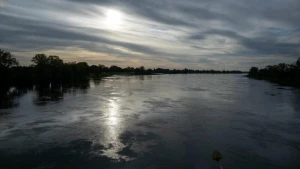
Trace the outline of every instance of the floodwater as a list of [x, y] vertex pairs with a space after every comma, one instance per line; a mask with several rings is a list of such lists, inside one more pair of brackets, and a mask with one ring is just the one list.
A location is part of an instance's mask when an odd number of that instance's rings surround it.
[[72, 86], [49, 86], [49, 88], [40, 88], [36, 87], [30, 90], [12, 89], [1, 95], [0, 124], [0, 167], [4, 169], [17, 168], [29, 169], [56, 168], [79, 169], [175, 169], [219, 169], [218, 162], [212, 161], [211, 156], [214, 150], [218, 149], [223, 155], [221, 162], [224, 169], [276, 169], [281, 168], [300, 169], [300, 93], [299, 89], [281, 86], [264, 81], [249, 79], [240, 74], [236, 75], [222, 75], [200, 74], [198, 75], [160, 75], [138, 76], [115, 76]]

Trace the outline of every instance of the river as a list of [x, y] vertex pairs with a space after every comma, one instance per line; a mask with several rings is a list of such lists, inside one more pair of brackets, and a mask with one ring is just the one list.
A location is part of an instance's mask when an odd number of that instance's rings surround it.
[[212, 160], [211, 156], [214, 150], [219, 150], [223, 156], [221, 163], [224, 169], [254, 169], [283, 168], [296, 169], [300, 168], [300, 90], [290, 87], [281, 86], [264, 81], [250, 79], [241, 74], [194, 74], [192, 75], [159, 75], [137, 76], [114, 76], [73, 86], [50, 86], [46, 88], [40, 88], [36, 87], [31, 90], [10, 90], [9, 97], [2, 98], [0, 113], [0, 166], [4, 169], [16, 168], [33, 169], [47, 168], [98, 169], [114, 168], [131, 169], [219, 169], [218, 163]]

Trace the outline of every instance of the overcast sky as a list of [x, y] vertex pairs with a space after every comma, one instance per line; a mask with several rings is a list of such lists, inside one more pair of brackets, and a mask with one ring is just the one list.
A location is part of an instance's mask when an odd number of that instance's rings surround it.
[[294, 0], [154, 0], [0, 0], [0, 48], [12, 52], [24, 66], [30, 64], [30, 59], [37, 53], [44, 53], [48, 55], [58, 55], [65, 61], [85, 61], [91, 64], [118, 65], [123, 67], [130, 66], [139, 66], [143, 65], [148, 68], [162, 67], [171, 68], [216, 69], [231, 69], [247, 70], [252, 66], [263, 67], [267, 65], [281, 62], [292, 63], [300, 56], [300, 0]]

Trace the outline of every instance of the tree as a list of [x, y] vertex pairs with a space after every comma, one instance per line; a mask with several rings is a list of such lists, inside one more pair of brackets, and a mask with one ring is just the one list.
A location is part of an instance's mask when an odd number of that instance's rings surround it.
[[296, 63], [297, 67], [300, 68], [300, 57], [299, 57]]
[[1, 81], [0, 85], [8, 85], [12, 82], [14, 77], [14, 73], [11, 69], [12, 67], [20, 65], [16, 59], [10, 52], [6, 52], [6, 51], [0, 49], [0, 81]]
[[60, 56], [56, 56], [50, 55], [52, 56], [48, 56], [48, 61], [50, 72], [50, 78], [51, 82], [61, 82], [62, 80], [62, 72], [63, 64], [63, 60], [58, 57]]
[[86, 80], [89, 75], [89, 67], [87, 63], [85, 62], [78, 62], [76, 65], [76, 75], [77, 81], [79, 81]]
[[54, 56], [52, 55], [47, 58], [48, 62], [51, 67], [61, 67], [63, 64], [63, 60], [58, 57], [60, 56]]
[[288, 64], [283, 63], [279, 63], [281, 64], [277, 64], [279, 65], [277, 66], [280, 72], [282, 72], [286, 71], [287, 65]]
[[256, 77], [258, 73], [258, 68], [256, 67], [251, 67], [251, 68], [248, 75], [251, 77]]
[[276, 65], [269, 65], [262, 69], [261, 68], [259, 71], [257, 67], [252, 67], [249, 72], [249, 77], [251, 77], [263, 79], [283, 84], [296, 86], [300, 86], [300, 57], [295, 63], [291, 64], [280, 63]]
[[48, 85], [50, 82], [51, 72], [49, 68], [49, 61], [48, 57], [44, 54], [36, 54], [32, 59], [31, 61], [35, 64], [36, 80], [39, 84], [43, 84]]
[[141, 66], [140, 69], [141, 71], [145, 71], [145, 67], [143, 66]]
[[109, 68], [110, 72], [121, 72], [122, 70], [122, 68], [118, 66], [114, 65], [113, 65]]
[[36, 54], [32, 59], [31, 61], [36, 65], [39, 66], [39, 65], [43, 66], [48, 64], [49, 62], [49, 61], [48, 57], [44, 54]]
[[5, 51], [0, 49], [0, 67], [3, 68], [9, 68], [14, 66], [18, 66], [19, 64], [19, 63], [13, 55], [9, 52], [5, 52]]

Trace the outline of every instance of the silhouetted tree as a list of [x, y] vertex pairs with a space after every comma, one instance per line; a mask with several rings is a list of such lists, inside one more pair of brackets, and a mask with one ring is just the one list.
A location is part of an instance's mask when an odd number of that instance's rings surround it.
[[58, 57], [60, 56], [50, 56], [48, 57], [48, 61], [50, 72], [50, 81], [53, 82], [61, 82], [62, 80], [62, 72], [63, 64], [63, 60]]
[[12, 70], [9, 68], [16, 66], [20, 65], [19, 64], [15, 57], [10, 53], [0, 49], [0, 81], [1, 81], [0, 85], [7, 85], [11, 83], [12, 83], [14, 74]]
[[300, 58], [293, 64], [280, 63], [277, 65], [269, 65], [262, 69], [259, 69], [255, 67], [252, 67], [249, 72], [249, 77], [251, 77], [261, 79], [265, 79], [271, 81], [277, 82], [290, 85], [295, 85], [300, 86]]
[[300, 57], [299, 57], [296, 63], [296, 65], [299, 69], [300, 67]]
[[18, 66], [19, 64], [19, 63], [16, 59], [10, 52], [6, 52], [6, 51], [0, 49], [0, 68], [9, 68], [13, 66]]
[[50, 83], [51, 81], [51, 72], [50, 68], [49, 59], [46, 54], [36, 54], [32, 59], [31, 61], [34, 63], [35, 67], [36, 82], [42, 85], [46, 85]]
[[36, 54], [32, 59], [31, 61], [36, 65], [39, 66], [43, 66], [48, 65], [49, 61], [48, 57], [44, 54]]
[[139, 67], [141, 68], [136, 68], [135, 73], [138, 75], [142, 75], [147, 74], [149, 73], [145, 71], [145, 67], [143, 66]]
[[80, 81], [81, 80], [87, 80], [89, 75], [89, 67], [87, 63], [85, 62], [80, 62], [76, 64], [76, 71], [74, 72], [78, 73], [76, 75], [76, 79]]
[[[78, 63], [74, 62], [64, 63], [62, 59], [59, 58], [59, 56], [52, 55], [48, 56], [45, 54], [36, 54], [31, 60], [33, 64], [29, 66], [19, 66], [18, 61], [11, 54], [0, 49], [0, 75], [1, 85], [4, 84], [7, 86], [11, 85], [18, 86], [26, 85], [27, 86], [31, 86], [34, 84], [44, 85], [55, 84], [63, 84], [76, 82], [81, 81], [85, 81], [92, 77], [97, 77], [109, 75], [116, 73], [123, 73], [125, 72], [131, 74], [143, 75], [156, 74], [169, 74], [192, 73], [243, 73], [239, 71], [219, 71], [209, 70], [173, 69], [173, 70], [161, 68], [151, 69], [147, 69], [143, 66], [136, 68], [132, 67], [122, 68], [118, 66], [114, 65], [107, 67], [103, 65], [94, 65], [90, 66], [85, 62], [80, 62]], [[296, 62], [298, 66], [294, 65], [282, 65], [279, 70], [290, 71], [293, 76], [298, 76], [300, 60]], [[269, 73], [269, 70], [258, 70], [260, 71]], [[273, 66], [267, 69], [269, 69], [273, 71]]]
[[122, 72], [122, 68], [118, 66], [114, 65], [112, 65], [109, 69], [110, 72]]
[[254, 77], [256, 77], [259, 69], [256, 67], [251, 67], [250, 71], [249, 72], [249, 76]]

